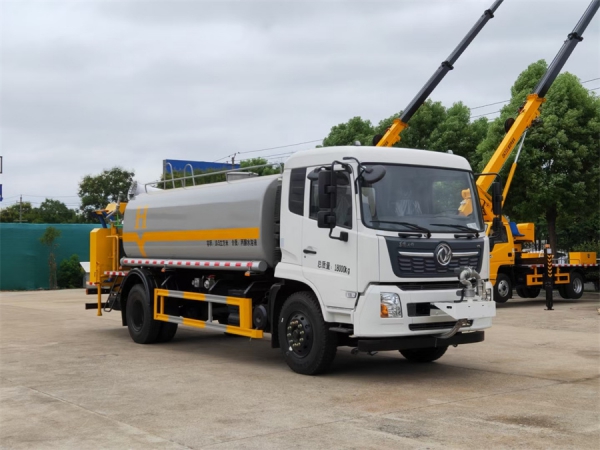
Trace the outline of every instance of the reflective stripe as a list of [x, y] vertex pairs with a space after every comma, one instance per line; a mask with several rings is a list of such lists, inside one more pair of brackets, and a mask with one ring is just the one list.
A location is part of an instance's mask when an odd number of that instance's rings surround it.
[[[228, 229], [196, 230], [160, 231], [124, 232], [122, 237], [124, 243], [136, 243], [142, 255], [145, 256], [144, 245], [149, 242], [176, 242], [213, 240], [250, 239], [260, 239], [260, 228], [230, 228]], [[145, 227], [145, 215], [144, 217], [144, 229]]]
[[138, 266], [168, 268], [188, 268], [192, 269], [199, 268], [208, 268], [216, 270], [230, 270], [243, 271], [262, 272], [266, 271], [268, 266], [265, 261], [222, 261], [212, 260], [208, 261], [204, 260], [168, 260], [144, 259], [122, 258], [120, 262], [122, 266]]

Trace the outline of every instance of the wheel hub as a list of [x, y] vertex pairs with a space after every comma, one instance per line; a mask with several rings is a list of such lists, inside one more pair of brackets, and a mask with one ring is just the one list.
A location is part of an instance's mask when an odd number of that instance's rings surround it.
[[498, 292], [501, 296], [505, 297], [504, 296], [508, 295], [508, 284], [504, 281], [503, 280], [499, 282], [498, 287]]
[[299, 357], [304, 357], [308, 355], [312, 347], [313, 337], [312, 326], [306, 315], [299, 312], [297, 312], [291, 315], [286, 325], [286, 333], [289, 350]]
[[573, 279], [572, 285], [573, 291], [578, 294], [582, 291], [583, 287], [583, 285], [582, 281], [578, 278], [577, 277], [574, 281]]

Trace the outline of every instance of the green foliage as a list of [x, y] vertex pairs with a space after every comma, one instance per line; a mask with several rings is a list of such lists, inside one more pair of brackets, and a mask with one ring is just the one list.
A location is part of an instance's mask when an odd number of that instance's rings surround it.
[[134, 173], [118, 167], [114, 167], [109, 170], [104, 170], [98, 175], [94, 176], [90, 175], [86, 175], [79, 184], [78, 194], [81, 200], [81, 205], [80, 209], [86, 214], [92, 211], [105, 208], [108, 203], [117, 201], [121, 194], [121, 199], [125, 199], [129, 189], [133, 181]]
[[354, 145], [355, 141], [360, 141], [362, 145], [372, 145], [372, 139], [375, 134], [375, 130], [370, 121], [361, 119], [360, 117], [353, 117], [346, 123], [342, 123], [333, 127], [332, 128], [329, 135], [323, 140], [323, 146], [339, 146]]
[[61, 201], [46, 198], [37, 209], [33, 207], [30, 202], [23, 202], [22, 205], [15, 204], [3, 209], [0, 213], [0, 222], [8, 223], [15, 222], [19, 222], [20, 209], [22, 208], [21, 214], [23, 222], [30, 223], [47, 223], [51, 224], [64, 223], [85, 223], [84, 217], [75, 210], [69, 208]]
[[[268, 166], [250, 169], [248, 170], [251, 172], [257, 173], [259, 176], [270, 175], [281, 173], [281, 165], [270, 165]], [[259, 157], [241, 161], [240, 168], [250, 167], [255, 166], [264, 165], [268, 164], [268, 160]]]
[[599, 256], [600, 258], [600, 240], [591, 240], [593, 241], [589, 241], [581, 242], [575, 246], [574, 244], [572, 251], [579, 252], [596, 252], [598, 258]]
[[[505, 207], [505, 212], [521, 221], [547, 222], [547, 232], [552, 248], [571, 248], [581, 242], [598, 239], [598, 216], [600, 172], [599, 158], [600, 144], [598, 138], [600, 131], [600, 99], [584, 87], [574, 75], [567, 73], [559, 75], [546, 96], [546, 100], [541, 109], [541, 123], [531, 128], [528, 133], [518, 162], [518, 166]], [[531, 93], [548, 66], [541, 59], [521, 73], [511, 90], [512, 98], [509, 104], [502, 109], [501, 116], [490, 124], [486, 138], [476, 149], [482, 160], [480, 170], [485, 165], [504, 136], [503, 124], [506, 118], [515, 116], [518, 107], [525, 101], [527, 94]], [[505, 165], [502, 173], [505, 177], [514, 158], [514, 154]], [[558, 229], [566, 230], [559, 234]]]
[[48, 248], [49, 281], [49, 289], [56, 289], [57, 285], [55, 252], [58, 246], [57, 239], [61, 236], [61, 231], [51, 226], [48, 226], [45, 231], [43, 235], [39, 239], [42, 244]]
[[[402, 132], [401, 139], [394, 147], [424, 149], [438, 151], [452, 150], [454, 154], [465, 157], [474, 165], [476, 156], [475, 150], [477, 145], [486, 135], [488, 122], [486, 118], [481, 118], [473, 122], [470, 121], [470, 109], [461, 103], [456, 103], [447, 109], [439, 102], [427, 100], [417, 111], [410, 120], [409, 127]], [[353, 145], [356, 140], [360, 141], [362, 145], [372, 145], [373, 137], [378, 134], [383, 136], [394, 120], [402, 112], [381, 120], [375, 128], [370, 121], [355, 117], [344, 123], [334, 126], [323, 142], [323, 146], [332, 146]]]
[[22, 204], [17, 203], [2, 209], [0, 213], [0, 222], [6, 223], [19, 222], [19, 217], [24, 222], [32, 222], [36, 216], [33, 208], [30, 202], [22, 202]]
[[84, 271], [80, 264], [78, 255], [74, 254], [69, 258], [62, 260], [59, 266], [58, 270], [57, 283], [59, 288], [82, 288]]
[[41, 203], [39, 208], [36, 208], [37, 216], [34, 221], [34, 223], [77, 223], [77, 215], [75, 211], [67, 207], [63, 202], [47, 198]]

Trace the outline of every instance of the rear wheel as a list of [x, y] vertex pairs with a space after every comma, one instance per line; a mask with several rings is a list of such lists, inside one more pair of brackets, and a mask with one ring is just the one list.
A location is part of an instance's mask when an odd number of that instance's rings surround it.
[[291, 369], [299, 374], [314, 375], [325, 372], [329, 367], [335, 356], [337, 349], [337, 335], [329, 330], [323, 318], [318, 301], [312, 292], [303, 291], [294, 293], [288, 297], [282, 308], [278, 323], [278, 332], [281, 349], [286, 362]]
[[567, 286], [566, 284], [562, 284], [557, 286], [557, 289], [561, 298], [565, 299], [569, 299], [570, 298], [566, 290]]
[[509, 276], [503, 273], [499, 273], [497, 277], [496, 282], [494, 288], [494, 301], [498, 303], [504, 303], [508, 301], [511, 296], [512, 292], [512, 285]]
[[570, 280], [569, 284], [565, 285], [565, 290], [570, 299], [578, 299], [582, 297], [584, 290], [584, 280], [582, 275], [578, 272], [575, 271], [570, 273]]
[[176, 334], [178, 328], [178, 324], [174, 323], [162, 322], [160, 325], [160, 329], [157, 338], [156, 342], [164, 343], [172, 340]]
[[517, 287], [516, 290], [517, 294], [522, 298], [536, 298], [539, 294], [541, 289], [538, 287], [524, 286], [520, 286], [522, 287]]
[[526, 287], [517, 287], [516, 289], [517, 295], [522, 298], [529, 298], [528, 292]]
[[418, 349], [400, 350], [400, 353], [408, 360], [412, 362], [425, 363], [431, 362], [436, 360], [443, 356], [446, 352], [449, 347], [445, 346], [443, 347]]
[[148, 344], [156, 342], [161, 327], [161, 323], [153, 319], [153, 311], [151, 299], [146, 295], [146, 291], [142, 284], [137, 284], [131, 290], [127, 298], [126, 308], [127, 324], [130, 335], [134, 342], [141, 344]]

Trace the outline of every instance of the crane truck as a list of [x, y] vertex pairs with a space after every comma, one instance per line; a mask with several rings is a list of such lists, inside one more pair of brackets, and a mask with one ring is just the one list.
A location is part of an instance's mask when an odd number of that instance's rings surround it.
[[[122, 323], [136, 343], [147, 344], [171, 341], [180, 325], [216, 331], [258, 339], [270, 334], [272, 348], [280, 348], [285, 361], [294, 372], [311, 375], [327, 371], [339, 346], [351, 347], [353, 352], [399, 351], [409, 361], [428, 362], [441, 358], [450, 346], [481, 342], [495, 315], [489, 272], [489, 242], [480, 208], [466, 215], [446, 214], [458, 208], [465, 190], [478, 202], [478, 193], [473, 173], [466, 159], [453, 154], [411, 149], [384, 149], [375, 146], [321, 147], [291, 155], [280, 174], [256, 177], [240, 168], [224, 172], [224, 182], [157, 190], [159, 184], [138, 185], [130, 191], [127, 201], [113, 203], [95, 213], [103, 226], [90, 234], [90, 283], [96, 286], [97, 302], [86, 304], [86, 308], [102, 311], [120, 310]], [[497, 0], [469, 33], [455, 53], [458, 57], [500, 4]], [[498, 184], [492, 185], [494, 212], [501, 215], [501, 192]], [[101, 299], [105, 289], [109, 298]]]
[[[488, 233], [491, 237], [490, 279], [494, 287], [494, 300], [502, 304], [512, 297], [513, 286], [521, 298], [533, 298], [537, 297], [544, 282], [545, 263], [543, 254], [524, 251], [524, 245], [534, 242], [535, 227], [533, 223], [516, 224], [504, 216], [499, 221], [492, 209], [492, 199], [488, 191], [493, 182], [521, 139], [517, 154], [509, 172], [503, 191], [503, 205], [507, 196], [517, 165], [519, 155], [527, 131], [538, 117], [547, 92], [570, 56], [575, 47], [583, 38], [583, 33], [600, 6], [600, 0], [593, 0], [573, 30], [568, 37], [534, 90], [519, 109], [516, 119], [508, 118], [505, 124], [506, 134], [494, 153], [477, 179], [477, 188]], [[577, 299], [582, 296], [585, 282], [590, 273], [599, 271], [595, 252], [570, 252], [568, 263], [555, 263], [553, 269], [553, 282], [561, 296], [566, 299]], [[465, 200], [459, 210], [460, 214], [471, 214], [475, 201], [469, 197], [470, 191], [464, 191]]]

